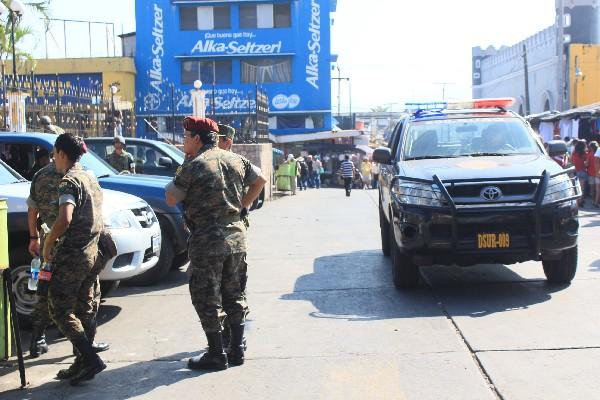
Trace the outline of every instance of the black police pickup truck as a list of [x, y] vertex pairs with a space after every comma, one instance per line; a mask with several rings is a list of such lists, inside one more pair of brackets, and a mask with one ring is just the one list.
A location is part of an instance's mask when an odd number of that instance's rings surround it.
[[547, 155], [536, 134], [520, 116], [505, 109], [512, 104], [513, 99], [487, 99], [429, 109], [420, 109], [397, 123], [388, 146], [376, 149], [372, 158], [381, 164], [379, 199], [380, 224], [383, 254], [392, 256], [394, 285], [400, 289], [415, 287], [419, 280], [419, 266], [439, 264], [468, 266], [483, 263], [510, 264], [532, 260], [541, 261], [548, 282], [567, 283], [574, 278], [577, 266], [578, 211], [577, 200], [582, 193], [573, 171], [563, 169]]

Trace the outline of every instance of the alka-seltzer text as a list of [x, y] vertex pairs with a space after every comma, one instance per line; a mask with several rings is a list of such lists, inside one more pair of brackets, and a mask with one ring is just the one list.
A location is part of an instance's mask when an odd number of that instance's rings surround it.
[[162, 68], [162, 60], [164, 56], [164, 27], [163, 10], [156, 4], [154, 4], [154, 26], [152, 30], [152, 35], [154, 38], [154, 43], [152, 46], [152, 52], [153, 56], [152, 61], [152, 67], [149, 71], [150, 83], [156, 92], [162, 93], [162, 89], [161, 86], [163, 81]]
[[321, 14], [320, 5], [317, 0], [311, 0], [311, 21], [308, 28], [310, 35], [310, 39], [307, 44], [309, 52], [308, 58], [308, 62], [306, 66], [306, 81], [317, 90], [319, 89], [319, 56], [321, 49]]

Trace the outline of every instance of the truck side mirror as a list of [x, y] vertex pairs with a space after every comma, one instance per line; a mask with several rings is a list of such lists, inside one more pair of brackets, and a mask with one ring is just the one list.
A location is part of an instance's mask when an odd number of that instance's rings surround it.
[[380, 147], [376, 149], [375, 149], [373, 153], [372, 159], [376, 162], [382, 164], [390, 164], [392, 158], [391, 153], [391, 149], [390, 149], [386, 147]]
[[172, 167], [173, 161], [171, 158], [167, 157], [160, 157], [158, 162], [159, 166], [170, 168]]
[[567, 146], [565, 142], [561, 140], [552, 140], [547, 143], [548, 145], [548, 153], [550, 157], [551, 157], [559, 155], [561, 156], [567, 153]]

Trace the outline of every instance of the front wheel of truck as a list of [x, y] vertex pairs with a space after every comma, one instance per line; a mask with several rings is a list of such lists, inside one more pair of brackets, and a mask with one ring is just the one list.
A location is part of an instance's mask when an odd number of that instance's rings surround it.
[[544, 272], [548, 282], [555, 283], [570, 283], [575, 276], [577, 268], [578, 258], [578, 246], [563, 251], [560, 258], [555, 260], [542, 260]]

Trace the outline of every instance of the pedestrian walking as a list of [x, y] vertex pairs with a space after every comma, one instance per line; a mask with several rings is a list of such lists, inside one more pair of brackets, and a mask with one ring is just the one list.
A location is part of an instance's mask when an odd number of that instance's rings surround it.
[[307, 190], [309, 182], [308, 178], [309, 174], [307, 163], [303, 157], [299, 157], [297, 161], [298, 162], [299, 176], [298, 181], [298, 185], [300, 190]]
[[120, 136], [116, 136], [113, 143], [114, 145], [114, 151], [106, 157], [106, 161], [115, 169], [120, 173], [135, 173], [135, 162], [133, 156], [125, 150], [125, 146], [126, 142], [124, 137]]
[[310, 155], [308, 155], [305, 160], [305, 161], [307, 168], [308, 173], [307, 175], [307, 179], [306, 179], [308, 187], [313, 188], [315, 188], [314, 175], [313, 157]]
[[54, 225], [44, 241], [43, 258], [46, 263], [52, 263], [52, 273], [48, 289], [48, 301], [50, 314], [57, 327], [73, 345], [80, 355], [74, 363], [70, 383], [74, 385], [92, 378], [107, 367], [94, 351], [92, 338], [88, 337], [82, 323], [92, 313], [93, 285], [97, 280], [99, 271], [94, 268], [98, 257], [98, 244], [103, 227], [102, 206], [102, 193], [96, 178], [86, 172], [78, 161], [87, 150], [83, 139], [63, 133], [57, 138], [54, 148], [55, 169], [64, 175], [58, 186], [58, 202], [59, 210]]
[[596, 175], [595, 154], [598, 149], [598, 142], [593, 141], [588, 144], [587, 159], [586, 169], [588, 180], [588, 184], [590, 197], [592, 201], [592, 206], [596, 208], [598, 207], [596, 200]]
[[363, 189], [369, 189], [371, 185], [371, 180], [372, 168], [371, 163], [367, 158], [363, 158], [360, 171], [362, 176], [362, 185]]
[[296, 195], [298, 179], [300, 172], [298, 164], [296, 159], [295, 159], [293, 154], [289, 154], [287, 159], [289, 164], [289, 171], [288, 175], [290, 180], [290, 186], [292, 195]]
[[[578, 141], [575, 143], [574, 150], [572, 156], [572, 162], [575, 168], [577, 177], [579, 179], [581, 187], [583, 193], [585, 193], [585, 189], [587, 181], [587, 166], [586, 143], [583, 141]], [[581, 207], [583, 205], [585, 200], [583, 195], [578, 201], [578, 203]]]
[[347, 197], [350, 197], [352, 187], [353, 183], [353, 179], [356, 171], [354, 164], [350, 161], [350, 157], [347, 155], [345, 155], [340, 167], [340, 172], [344, 182], [345, 191]]
[[[222, 370], [228, 368], [229, 364], [240, 365], [244, 363], [243, 334], [248, 307], [243, 295], [240, 269], [246, 258], [246, 227], [241, 220], [247, 213], [247, 209], [258, 196], [266, 182], [260, 170], [237, 155], [217, 147], [218, 124], [208, 118], [186, 117], [183, 122], [184, 132], [184, 150], [189, 160], [182, 165], [171, 182], [165, 187], [167, 203], [172, 206], [182, 202], [187, 226], [191, 232], [188, 246], [190, 276], [189, 281], [190, 295], [208, 341], [208, 351], [201, 356], [191, 358], [188, 362], [188, 368], [204, 370]], [[231, 351], [229, 355], [224, 352], [222, 331], [223, 313], [227, 315], [231, 328]], [[244, 195], [244, 186], [249, 188]]]
[[313, 176], [315, 187], [320, 190], [321, 184], [321, 175], [324, 171], [323, 169], [323, 165], [319, 157], [320, 156], [315, 156], [315, 158], [313, 162], [314, 175]]
[[372, 187], [373, 189], [377, 189], [378, 187], [378, 180], [380, 171], [380, 167], [378, 163], [374, 162], [372, 164], [371, 174], [372, 172]]

